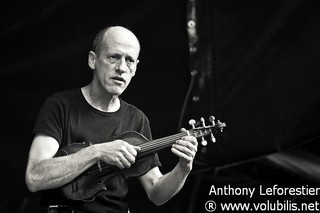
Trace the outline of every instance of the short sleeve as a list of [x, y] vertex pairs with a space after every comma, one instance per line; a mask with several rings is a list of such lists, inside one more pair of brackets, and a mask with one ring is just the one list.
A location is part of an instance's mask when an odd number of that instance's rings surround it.
[[48, 97], [42, 106], [38, 114], [33, 131], [32, 132], [32, 136], [33, 138], [36, 133], [41, 133], [50, 136], [54, 138], [58, 141], [59, 144], [61, 144], [63, 132], [63, 122], [65, 114], [65, 107], [60, 95], [56, 94], [55, 95]]

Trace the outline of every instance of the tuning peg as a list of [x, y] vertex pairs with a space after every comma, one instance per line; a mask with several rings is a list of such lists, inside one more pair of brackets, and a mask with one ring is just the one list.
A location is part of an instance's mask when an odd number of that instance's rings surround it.
[[215, 126], [215, 117], [214, 116], [210, 116], [209, 119], [209, 121], [213, 124], [211, 125]]
[[192, 120], [189, 120], [189, 125], [191, 125], [193, 129], [195, 129], [195, 125], [196, 121], [194, 119], [190, 119]]
[[203, 136], [201, 139], [201, 142], [202, 146], [207, 146], [208, 143], [207, 142]]
[[200, 120], [202, 124], [203, 128], [204, 127], [206, 126], [205, 121], [203, 117], [201, 117]]
[[211, 138], [211, 140], [214, 144], [216, 142], [216, 138], [214, 137], [213, 133], [210, 134]]

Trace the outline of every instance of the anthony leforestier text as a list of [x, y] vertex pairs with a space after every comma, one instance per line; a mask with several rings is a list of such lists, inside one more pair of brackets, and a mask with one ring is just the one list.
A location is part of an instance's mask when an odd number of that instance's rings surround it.
[[320, 188], [310, 187], [308, 185], [304, 185], [297, 187], [280, 187], [280, 186], [276, 184], [272, 186], [266, 186], [260, 185], [256, 187], [236, 187], [229, 184], [222, 187], [218, 187], [214, 185], [211, 185], [209, 192], [209, 196], [213, 195], [226, 196], [248, 196], [251, 198], [255, 195], [263, 196], [288, 195], [293, 195], [300, 196], [311, 195], [311, 196], [320, 194]]

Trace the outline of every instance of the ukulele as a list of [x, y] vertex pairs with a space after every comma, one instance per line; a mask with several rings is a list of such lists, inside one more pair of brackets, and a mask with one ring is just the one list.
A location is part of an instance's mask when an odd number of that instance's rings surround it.
[[[219, 121], [219, 119], [216, 124], [212, 115], [208, 118], [212, 125], [206, 126], [203, 118], [201, 118], [202, 126], [198, 127], [195, 127], [195, 120], [190, 120], [189, 123], [192, 127], [192, 129], [166, 137], [150, 141], [140, 133], [133, 131], [126, 132], [115, 138], [123, 140], [134, 146], [138, 146], [142, 149], [137, 153], [136, 161], [130, 168], [120, 169], [115, 166], [109, 165], [103, 162], [98, 161], [98, 164], [91, 167], [69, 183], [61, 187], [62, 193], [68, 198], [72, 200], [83, 201], [87, 202], [94, 200], [96, 193], [103, 190], [108, 190], [104, 183], [111, 177], [118, 175], [123, 175], [126, 177], [135, 177], [140, 176], [146, 173], [150, 170], [150, 166], [156, 151], [169, 147], [179, 139], [184, 136], [190, 135], [198, 138], [202, 137], [202, 142], [205, 141], [204, 137], [210, 134], [212, 139], [214, 139], [213, 132], [222, 131], [226, 124]], [[90, 143], [73, 143], [59, 150], [55, 156], [56, 157], [65, 156], [76, 152], [86, 147], [90, 146]]]

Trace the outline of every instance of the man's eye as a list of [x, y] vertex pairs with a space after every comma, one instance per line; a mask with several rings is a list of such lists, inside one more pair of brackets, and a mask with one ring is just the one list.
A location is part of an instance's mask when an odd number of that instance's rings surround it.
[[126, 63], [131, 65], [135, 63], [135, 60], [131, 59], [127, 59], [126, 61], [128, 62]]
[[128, 65], [129, 64], [133, 64], [135, 62], [132, 60], [127, 60]]
[[113, 56], [109, 56], [108, 59], [110, 62], [115, 63], [117, 61], [117, 57]]

